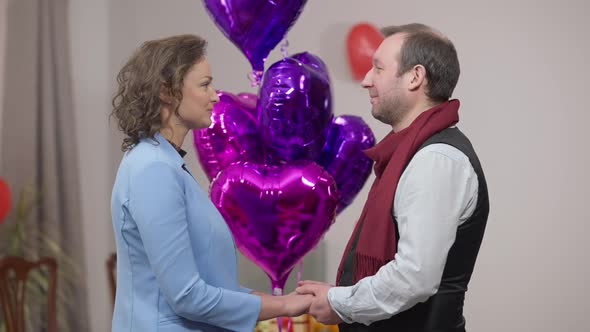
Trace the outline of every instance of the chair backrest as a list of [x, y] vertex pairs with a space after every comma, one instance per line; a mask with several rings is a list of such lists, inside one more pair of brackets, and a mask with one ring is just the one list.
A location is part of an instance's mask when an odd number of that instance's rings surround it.
[[111, 292], [112, 298], [112, 303], [114, 304], [116, 293], [116, 264], [117, 258], [116, 253], [111, 253], [108, 258], [106, 262], [107, 270], [107, 276]]
[[45, 267], [48, 272], [47, 307], [47, 332], [57, 332], [57, 263], [55, 259], [50, 257], [44, 257], [36, 261], [30, 261], [18, 256], [7, 256], [0, 259], [0, 306], [1, 304], [7, 331], [8, 332], [25, 332], [25, 297], [26, 283], [30, 272], [34, 269]]

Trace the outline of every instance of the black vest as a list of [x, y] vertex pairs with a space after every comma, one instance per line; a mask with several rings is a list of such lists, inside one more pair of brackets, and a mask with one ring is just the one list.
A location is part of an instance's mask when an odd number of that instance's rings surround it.
[[[486, 180], [478, 158], [468, 138], [458, 128], [448, 128], [434, 135], [423, 144], [420, 149], [430, 144], [443, 143], [455, 147], [467, 156], [478, 178], [478, 196], [475, 209], [471, 217], [458, 227], [455, 241], [449, 252], [438, 292], [425, 302], [419, 304], [388, 319], [375, 322], [368, 326], [361, 324], [339, 324], [340, 332], [380, 331], [395, 332], [465, 332], [465, 320], [463, 316], [463, 305], [468, 283], [472, 274], [477, 256], [483, 237], [489, 211], [489, 204]], [[349, 286], [353, 284], [352, 280], [354, 264], [354, 253], [358, 240], [357, 235], [346, 255], [340, 285]]]

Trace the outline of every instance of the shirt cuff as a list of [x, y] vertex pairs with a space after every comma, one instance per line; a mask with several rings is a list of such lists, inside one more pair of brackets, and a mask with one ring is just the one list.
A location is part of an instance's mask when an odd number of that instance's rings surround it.
[[239, 291], [245, 293], [252, 293], [253, 291], [254, 290], [243, 286], [239, 286]]
[[352, 296], [354, 286], [347, 287], [333, 287], [329, 289], [327, 295], [327, 299], [334, 312], [339, 316], [342, 321], [348, 324], [354, 323], [354, 320], [350, 317], [352, 317], [352, 309], [349, 303], [348, 299]]

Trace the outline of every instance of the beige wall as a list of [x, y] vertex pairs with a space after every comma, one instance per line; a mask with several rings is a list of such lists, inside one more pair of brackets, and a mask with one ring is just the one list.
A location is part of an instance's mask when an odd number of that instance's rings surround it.
[[[462, 100], [460, 127], [470, 136], [481, 158], [490, 188], [491, 210], [489, 225], [467, 299], [466, 312], [470, 331], [588, 331], [590, 266], [587, 262], [590, 245], [585, 236], [590, 214], [585, 206], [590, 195], [590, 157], [585, 146], [589, 139], [586, 126], [590, 119], [585, 102], [587, 78], [590, 74], [590, 46], [587, 41], [589, 3], [582, 0], [558, 1], [554, 0], [488, 1], [453, 0], [436, 2], [376, 0], [370, 1], [338, 0], [310, 1], [290, 33], [290, 52], [309, 51], [322, 57], [328, 65], [333, 82], [336, 114], [354, 114], [364, 116], [380, 139], [388, 132], [387, 127], [370, 118], [367, 94], [349, 76], [345, 56], [344, 40], [348, 28], [361, 20], [383, 25], [419, 21], [440, 29], [454, 41], [459, 51], [462, 73], [455, 95]], [[82, 164], [85, 237], [88, 259], [93, 261], [88, 270], [93, 332], [109, 330], [111, 308], [106, 295], [103, 261], [113, 244], [109, 218], [109, 197], [115, 169], [121, 155], [117, 149], [118, 139], [105, 124], [115, 73], [129, 53], [144, 40], [179, 33], [198, 33], [210, 40], [209, 56], [214, 72], [216, 87], [234, 92], [251, 91], [246, 78], [249, 67], [244, 57], [216, 28], [198, 0], [181, 0], [169, 2], [159, 0], [97, 1], [71, 1], [73, 57]], [[367, 193], [366, 187], [353, 205], [343, 212], [325, 238], [325, 273], [328, 280], [333, 281], [339, 259]], [[187, 140], [188, 162], [203, 186], [207, 185], [194, 156], [191, 140]], [[279, 58], [275, 52], [267, 64]]]
[[[0, 137], [2, 137], [2, 117], [4, 106], [4, 86], [5, 82], [4, 75], [5, 51], [6, 33], [6, 0], [0, 0]], [[1, 157], [1, 150], [0, 152]], [[1, 144], [0, 148], [1, 149]]]

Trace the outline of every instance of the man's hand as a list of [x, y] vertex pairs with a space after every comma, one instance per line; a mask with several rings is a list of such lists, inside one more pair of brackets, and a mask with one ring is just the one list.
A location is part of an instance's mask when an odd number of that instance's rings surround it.
[[286, 315], [292, 317], [296, 317], [308, 312], [311, 304], [314, 299], [313, 295], [309, 294], [301, 294], [294, 292], [284, 296], [285, 300], [285, 307]]
[[333, 310], [328, 301], [327, 296], [328, 290], [333, 286], [326, 283], [306, 280], [306, 281], [299, 282], [299, 287], [295, 291], [300, 294], [310, 294], [314, 296], [314, 299], [309, 309], [309, 314], [313, 316], [318, 322], [325, 324], [336, 324], [342, 322], [340, 318]]

